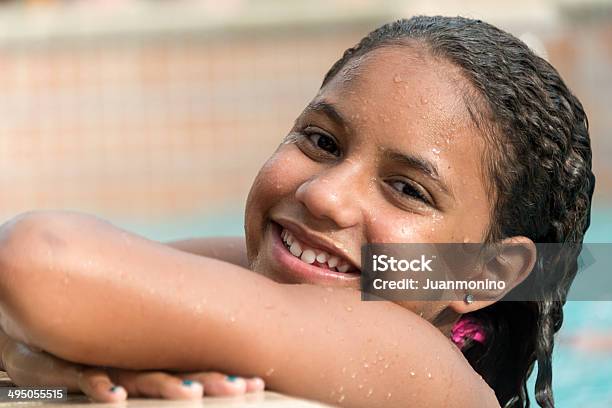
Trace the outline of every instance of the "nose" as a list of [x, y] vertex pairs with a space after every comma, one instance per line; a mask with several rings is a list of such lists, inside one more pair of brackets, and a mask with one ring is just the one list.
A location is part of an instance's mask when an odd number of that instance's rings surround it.
[[295, 193], [296, 199], [304, 205], [315, 218], [332, 220], [339, 228], [346, 228], [359, 224], [361, 215], [358, 182], [360, 175], [357, 167], [347, 163], [343, 165], [338, 165], [326, 171], [311, 177], [300, 185]]

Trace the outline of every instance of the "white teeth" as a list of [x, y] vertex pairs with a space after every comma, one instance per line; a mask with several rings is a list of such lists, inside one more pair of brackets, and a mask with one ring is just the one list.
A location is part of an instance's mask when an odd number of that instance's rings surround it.
[[281, 237], [289, 249], [289, 252], [296, 257], [300, 258], [304, 263], [312, 264], [316, 261], [321, 264], [327, 264], [330, 269], [336, 268], [338, 272], [345, 273], [352, 267], [339, 257], [328, 253], [324, 251], [319, 252], [319, 251], [309, 248], [303, 248], [301, 243], [295, 238], [290, 231], [284, 229], [281, 233]]
[[348, 271], [350, 267], [350, 265], [345, 263], [337, 267], [337, 270], [340, 272], [344, 273]]
[[335, 256], [331, 256], [328, 260], [328, 265], [331, 269], [332, 268], [337, 266], [339, 262], [339, 258]]
[[326, 262], [329, 256], [326, 252], [319, 252], [316, 257], [316, 261], [322, 264]]
[[301, 260], [305, 262], [306, 263], [310, 264], [314, 263], [314, 262], [316, 258], [315, 253], [313, 250], [309, 249], [306, 249], [301, 255]]
[[302, 250], [301, 245], [296, 241], [291, 242], [290, 251], [294, 256], [298, 257], [302, 254]]

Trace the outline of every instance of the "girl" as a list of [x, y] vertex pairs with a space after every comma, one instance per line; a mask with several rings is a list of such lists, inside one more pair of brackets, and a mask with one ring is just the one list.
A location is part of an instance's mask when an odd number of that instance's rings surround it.
[[[326, 75], [318, 94], [300, 115], [286, 138], [260, 171], [250, 191], [245, 214], [246, 243], [239, 246], [220, 240], [197, 240], [165, 246], [131, 235], [95, 218], [71, 213], [30, 213], [4, 224], [0, 238], [0, 311], [8, 348], [19, 341], [71, 362], [124, 369], [112, 371], [113, 378], [146, 395], [155, 395], [175, 377], [164, 377], [139, 388], [132, 381], [145, 370], [187, 371], [215, 370], [247, 377], [264, 377], [269, 389], [330, 403], [357, 407], [390, 406], [528, 406], [526, 382], [537, 360], [536, 400], [542, 407], [553, 407], [551, 356], [554, 336], [562, 322], [562, 302], [576, 273], [578, 253], [589, 222], [594, 181], [587, 119], [581, 105], [551, 66], [514, 37], [482, 21], [456, 17], [417, 17], [384, 25], [347, 50]], [[499, 254], [482, 266], [482, 273], [505, 279], [506, 292], [491, 295], [489, 301], [402, 302], [361, 302], [359, 293], [360, 247], [369, 242], [496, 243]], [[503, 297], [528, 279], [554, 273], [555, 288], [541, 294], [541, 302], [505, 302]], [[561, 258], [552, 260], [534, 250], [537, 242], [569, 243]], [[78, 369], [62, 361], [61, 371], [68, 377]], [[110, 379], [104, 372], [95, 372], [102, 385]]]

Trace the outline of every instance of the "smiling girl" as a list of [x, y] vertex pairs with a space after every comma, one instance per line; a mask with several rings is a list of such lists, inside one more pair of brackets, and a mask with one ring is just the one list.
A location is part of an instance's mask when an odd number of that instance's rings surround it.
[[[542, 407], [553, 407], [551, 359], [553, 336], [562, 322], [562, 299], [576, 272], [576, 260], [588, 223], [594, 182], [587, 120], [581, 105], [551, 66], [514, 37], [484, 22], [456, 17], [417, 17], [381, 26], [345, 53], [327, 74], [320, 89], [255, 179], [246, 204], [245, 240], [202, 239], [164, 245], [135, 236], [98, 219], [74, 213], [28, 213], [2, 226], [0, 253], [0, 305], [2, 329], [6, 332], [4, 365], [30, 383], [32, 367], [8, 363], [19, 341], [52, 354], [30, 352], [30, 362], [47, 357], [76, 389], [79, 367], [57, 359], [95, 366], [113, 366], [110, 377], [136, 394], [158, 396], [179, 377], [148, 377], [136, 386], [141, 370], [163, 370], [181, 373], [196, 370], [214, 370], [246, 377], [263, 377], [271, 390], [330, 403], [358, 407], [391, 406], [464, 407], [527, 406], [526, 381], [537, 360], [536, 400]], [[499, 244], [499, 255], [482, 266], [482, 273], [502, 277], [507, 283], [506, 291], [485, 301], [407, 302], [361, 302], [359, 287], [361, 246], [374, 243], [447, 243], [482, 242]], [[553, 264], [557, 286], [539, 302], [503, 302], [504, 296], [531, 276], [553, 273], [535, 249], [534, 242], [577, 243]], [[96, 370], [92, 384], [108, 384], [108, 374]], [[109, 396], [95, 390], [88, 393], [109, 401]]]

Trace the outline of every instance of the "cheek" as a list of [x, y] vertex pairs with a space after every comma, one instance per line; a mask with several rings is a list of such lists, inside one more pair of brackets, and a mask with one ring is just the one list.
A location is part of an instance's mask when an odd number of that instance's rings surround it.
[[283, 200], [283, 198], [291, 197], [294, 193], [302, 180], [301, 179], [305, 173], [303, 166], [300, 166], [299, 158], [290, 146], [281, 146], [263, 166], [256, 177], [251, 187], [246, 204], [246, 209], [245, 222], [247, 230], [247, 240], [254, 240], [260, 232], [259, 230], [266, 215], [272, 207]]
[[395, 214], [393, 210], [383, 214], [379, 211], [375, 222], [371, 222], [369, 238], [369, 242], [406, 243], [423, 243], [446, 242], [456, 242], [454, 230], [455, 223], [449, 216], [436, 213], [429, 215], [405, 214]]
[[289, 146], [282, 146], [263, 166], [255, 180], [251, 189], [251, 194], [255, 200], [271, 206], [281, 197], [291, 194], [296, 190], [303, 178], [304, 170], [300, 163], [298, 155], [292, 150], [296, 149]]

